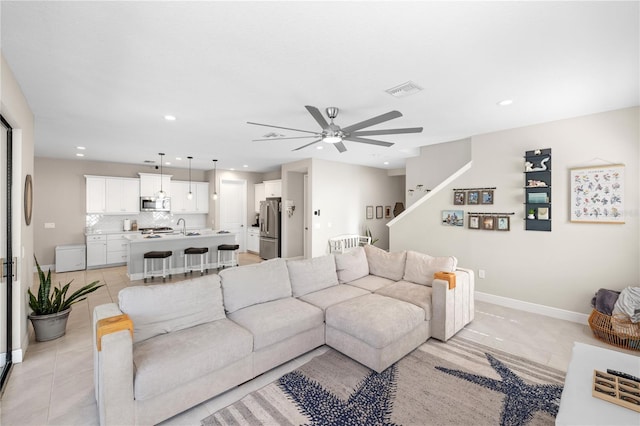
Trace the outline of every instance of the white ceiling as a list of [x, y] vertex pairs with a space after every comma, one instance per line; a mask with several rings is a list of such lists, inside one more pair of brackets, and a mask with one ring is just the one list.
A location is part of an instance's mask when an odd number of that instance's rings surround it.
[[[404, 167], [405, 158], [415, 155], [418, 147], [498, 130], [638, 105], [640, 96], [639, 2], [199, 2], [47, 2], [1, 1], [1, 50], [13, 71], [36, 117], [36, 156], [75, 159], [76, 146], [86, 146], [84, 159], [141, 164], [145, 160], [158, 160], [158, 152], [165, 152], [172, 166], [187, 167], [186, 156], [194, 156], [193, 168], [211, 169], [215, 157], [219, 167], [262, 172], [276, 169], [280, 164], [311, 157], [384, 168]], [[252, 121], [315, 131], [320, 129], [303, 105], [341, 108], [336, 123], [343, 127], [397, 108], [404, 116], [375, 128], [424, 127], [423, 134], [378, 136], [396, 145], [388, 148], [345, 142], [348, 152], [341, 154], [327, 143], [322, 151], [313, 147], [291, 152], [311, 139], [253, 142], [273, 129], [245, 124]], [[385, 90], [410, 80], [425, 88], [419, 93], [403, 98], [390, 97]], [[508, 108], [495, 105], [504, 98], [515, 101]], [[163, 120], [165, 113], [178, 116], [174, 123]], [[302, 133], [274, 130], [292, 138]]]

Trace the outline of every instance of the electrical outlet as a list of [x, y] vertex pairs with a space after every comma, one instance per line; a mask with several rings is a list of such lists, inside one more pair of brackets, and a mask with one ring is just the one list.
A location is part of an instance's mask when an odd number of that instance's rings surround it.
[[484, 279], [486, 277], [486, 273], [484, 269], [479, 269], [478, 274], [479, 278]]
[[47, 229], [54, 229], [55, 227], [55, 223], [44, 223], [44, 228]]

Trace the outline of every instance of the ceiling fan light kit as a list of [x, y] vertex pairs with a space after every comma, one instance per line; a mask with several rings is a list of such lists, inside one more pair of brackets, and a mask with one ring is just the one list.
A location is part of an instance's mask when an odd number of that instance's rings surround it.
[[347, 150], [343, 142], [344, 141], [354, 142], [380, 146], [389, 147], [394, 143], [361, 137], [368, 136], [415, 133], [420, 133], [423, 129], [422, 127], [390, 129], [359, 131], [362, 129], [376, 125], [403, 116], [399, 111], [392, 111], [343, 128], [335, 124], [333, 120], [336, 118], [339, 112], [339, 108], [335, 107], [329, 107], [325, 109], [326, 115], [330, 120], [329, 124], [317, 107], [307, 105], [305, 107], [315, 120], [320, 126], [322, 130], [318, 132], [258, 123], [252, 122], [246, 122], [250, 124], [313, 134], [315, 136], [284, 137], [280, 137], [265, 139], [257, 139], [253, 141], [276, 140], [294, 139], [305, 138], [318, 138], [309, 143], [294, 149], [293, 151], [297, 151], [322, 141], [323, 142], [333, 144], [341, 154]]

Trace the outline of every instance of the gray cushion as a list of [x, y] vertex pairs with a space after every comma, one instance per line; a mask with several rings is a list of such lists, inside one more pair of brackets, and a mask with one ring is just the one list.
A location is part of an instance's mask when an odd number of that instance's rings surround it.
[[373, 348], [383, 348], [393, 343], [417, 327], [424, 323], [424, 311], [415, 305], [375, 294], [371, 294], [349, 300], [329, 307], [326, 311], [326, 325], [343, 332], [366, 343]]
[[286, 339], [323, 324], [324, 320], [323, 311], [316, 307], [309, 304], [293, 298], [286, 298], [244, 308], [228, 315], [230, 319], [249, 330], [254, 335], [254, 351]]
[[348, 285], [359, 287], [368, 291], [373, 292], [383, 287], [395, 283], [391, 279], [385, 278], [373, 275], [368, 275], [364, 277], [350, 282]]
[[292, 296], [290, 281], [285, 259], [277, 258], [257, 264], [226, 269], [220, 272], [225, 308], [228, 313], [234, 312], [245, 307]]
[[247, 330], [227, 319], [223, 319], [187, 329], [156, 337], [134, 345], [133, 350], [133, 360], [135, 368], [134, 387], [134, 396], [136, 400], [145, 400], [190, 382], [204, 375], [215, 371], [252, 354], [253, 336]]
[[454, 256], [439, 257], [435, 257], [425, 254], [413, 251], [408, 251], [406, 258], [406, 265], [404, 273], [403, 280], [413, 282], [418, 284], [431, 286], [434, 278], [434, 273], [441, 271], [448, 272], [454, 272], [457, 266], [457, 260]]
[[134, 324], [134, 344], [158, 335], [184, 329], [215, 320], [225, 318], [219, 277], [214, 274], [172, 284], [165, 284], [145, 286], [134, 286], [125, 288], [118, 293], [120, 311], [129, 315]]
[[367, 245], [364, 247], [369, 267], [369, 272], [370, 274], [390, 279], [394, 281], [398, 281], [402, 279], [405, 271], [406, 255], [405, 251], [394, 253], [390, 253], [371, 245]]
[[363, 247], [356, 247], [348, 252], [335, 255], [335, 259], [338, 278], [340, 283], [344, 284], [363, 277], [369, 275], [369, 268], [366, 256]]
[[338, 279], [334, 257], [332, 254], [323, 256], [310, 259], [298, 260], [291, 260], [287, 261], [287, 265], [292, 289], [293, 296], [297, 297], [333, 286], [338, 285]]
[[357, 297], [368, 294], [370, 294], [370, 292], [364, 289], [348, 285], [338, 285], [315, 292], [300, 297], [300, 300], [304, 301], [318, 307], [324, 311], [329, 306]]
[[425, 320], [430, 320], [432, 315], [432, 288], [427, 286], [420, 285], [405, 281], [400, 281], [378, 289], [375, 293], [383, 296], [387, 296], [413, 304], [423, 309], [425, 314]]

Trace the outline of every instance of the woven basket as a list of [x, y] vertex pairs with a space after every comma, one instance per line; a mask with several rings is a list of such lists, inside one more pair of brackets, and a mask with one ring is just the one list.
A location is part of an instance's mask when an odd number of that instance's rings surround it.
[[621, 348], [640, 351], [640, 323], [633, 323], [625, 316], [619, 315], [609, 316], [594, 309], [588, 319], [589, 325], [593, 333], [596, 338], [607, 343]]

